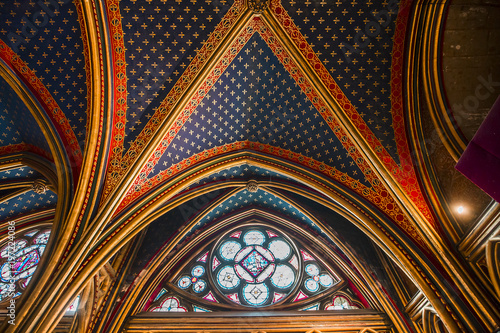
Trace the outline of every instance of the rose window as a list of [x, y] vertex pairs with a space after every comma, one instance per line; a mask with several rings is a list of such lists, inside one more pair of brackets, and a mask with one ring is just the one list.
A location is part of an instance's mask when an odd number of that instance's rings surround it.
[[300, 261], [295, 246], [292, 241], [277, 231], [262, 227], [255, 227], [232, 232], [221, 240], [212, 255], [211, 262], [211, 269], [215, 278], [215, 285], [222, 294], [235, 303], [247, 306], [264, 306], [281, 302], [290, 294], [297, 284], [300, 273]]
[[[164, 294], [155, 299], [153, 308], [161, 307], [160, 302], [169, 297], [177, 297], [181, 305], [192, 311], [233, 310], [238, 309], [244, 311], [250, 307], [255, 308], [271, 307], [275, 310], [288, 308], [305, 309], [318, 309], [331, 300], [331, 295], [344, 284], [340, 275], [336, 273], [332, 264], [321, 259], [313, 249], [305, 248], [300, 241], [269, 225], [257, 223], [235, 228], [213, 241], [206, 244], [190, 257], [173, 275], [166, 284]], [[186, 299], [200, 303], [188, 303]], [[164, 307], [162, 311], [174, 311]]]

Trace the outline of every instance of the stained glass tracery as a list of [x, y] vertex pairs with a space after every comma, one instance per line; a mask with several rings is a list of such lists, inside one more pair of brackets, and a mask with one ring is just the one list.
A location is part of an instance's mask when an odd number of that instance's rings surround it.
[[171, 276], [167, 276], [162, 286], [157, 288], [145, 310], [159, 312], [206, 312], [239, 310], [244, 311], [268, 307], [273, 311], [291, 310], [306, 311], [353, 309], [361, 309], [369, 307], [364, 299], [358, 297], [360, 292], [355, 285], [345, 280], [342, 273], [336, 272], [337, 263], [326, 255], [321, 256], [318, 249], [307, 246], [302, 242], [300, 234], [294, 231], [291, 236], [280, 230], [265, 223], [256, 222], [233, 228], [218, 238], [207, 242], [194, 253], [190, 253], [190, 259], [177, 261], [182, 264]]
[[10, 298], [19, 296], [26, 288], [31, 280], [34, 273], [38, 265], [47, 243], [50, 236], [50, 230], [41, 230], [36, 229], [25, 233], [19, 237], [16, 234], [16, 239], [5, 244], [0, 250], [0, 301]]
[[160, 304], [160, 305], [153, 308], [149, 311], [156, 312], [188, 312], [187, 308], [180, 305], [180, 300], [176, 297], [171, 296], [164, 299]]
[[[228, 232], [212, 245], [208, 246], [195, 255], [192, 262], [184, 267], [174, 280], [172, 286], [179, 289], [181, 298], [171, 293], [155, 299], [154, 308], [160, 309], [159, 303], [170, 297], [178, 297], [180, 306], [193, 311], [202, 311], [201, 308], [211, 311], [221, 305], [226, 309], [255, 307], [280, 306], [297, 302], [297, 309], [301, 309], [307, 304], [321, 304], [312, 302], [325, 292], [325, 297], [335, 290], [333, 286], [338, 285], [341, 281], [338, 275], [325, 267], [310, 250], [297, 245], [295, 241], [283, 232], [266, 225], [255, 224], [238, 228]], [[187, 298], [200, 297], [202, 306], [188, 303], [184, 304], [182, 300], [186, 295], [181, 293], [192, 294]], [[324, 309], [324, 303], [333, 299], [323, 298], [321, 309]], [[164, 308], [158, 311], [168, 311]], [[314, 306], [307, 306], [312, 310]]]
[[287, 295], [292, 292], [297, 283], [299, 276], [299, 264], [293, 265], [289, 262], [298, 252], [293, 242], [280, 232], [261, 227], [252, 227], [231, 232], [229, 236], [223, 237], [212, 253], [212, 263], [211, 270], [214, 275], [216, 288], [228, 299], [235, 303], [245, 306], [261, 307], [280, 302]]

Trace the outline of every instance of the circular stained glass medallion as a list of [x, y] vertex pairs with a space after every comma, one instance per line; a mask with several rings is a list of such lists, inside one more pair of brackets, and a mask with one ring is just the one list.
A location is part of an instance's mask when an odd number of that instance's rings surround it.
[[188, 276], [184, 276], [182, 277], [181, 277], [178, 283], [179, 288], [184, 289], [188, 288], [191, 284], [191, 278]]
[[199, 293], [206, 289], [206, 282], [204, 280], [200, 279], [193, 285], [193, 290], [197, 293]]
[[196, 265], [192, 270], [191, 274], [196, 277], [198, 277], [202, 276], [205, 272], [205, 270], [203, 266], [199, 265]]
[[310, 292], [315, 292], [319, 290], [319, 286], [318, 282], [317, 282], [313, 279], [312, 278], [308, 278], [305, 282], [305, 288]]
[[234, 259], [235, 255], [238, 253], [241, 248], [241, 244], [235, 241], [227, 241], [221, 245], [220, 250], [221, 251], [219, 251], [222, 258], [229, 261], [230, 260]]
[[269, 250], [274, 254], [277, 259], [284, 259], [288, 258], [291, 252], [291, 248], [287, 243], [282, 240], [274, 240], [270, 242], [269, 246]]
[[236, 274], [232, 266], [226, 266], [219, 270], [219, 271], [217, 275], [217, 284], [224, 289], [232, 289], [239, 285], [240, 281], [239, 277]]
[[243, 294], [245, 301], [252, 305], [258, 306], [264, 304], [269, 298], [270, 291], [268, 287], [264, 284], [249, 284], [243, 287]]
[[255, 230], [251, 230], [245, 233], [243, 238], [246, 245], [261, 245], [263, 244], [265, 240], [265, 236], [261, 231]]

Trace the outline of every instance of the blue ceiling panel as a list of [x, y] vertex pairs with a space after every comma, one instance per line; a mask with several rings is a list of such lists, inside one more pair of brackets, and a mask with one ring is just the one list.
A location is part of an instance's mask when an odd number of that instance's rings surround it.
[[34, 179], [38, 179], [43, 177], [39, 172], [27, 166], [23, 166], [21, 167], [12, 169], [0, 172], [0, 181], [12, 181], [19, 180]]
[[216, 207], [198, 222], [197, 228], [202, 227], [229, 214], [243, 209], [247, 210], [256, 207], [275, 212], [278, 214], [306, 224], [312, 228], [317, 232], [323, 234], [318, 226], [309, 218], [294, 206], [270, 193], [263, 189], [259, 189], [254, 193], [249, 192], [249, 191], [245, 189], [238, 192], [228, 198]]
[[372, 131], [396, 162], [399, 163], [394, 132], [392, 125], [391, 100], [391, 53], [397, 15], [397, 1], [341, 1], [310, 0], [306, 1], [281, 1], [284, 7], [316, 54], [342, 90], [354, 106]]
[[6, 146], [14, 144], [19, 144], [23, 142], [37, 147], [50, 154], [50, 149], [42, 131], [36, 121], [22, 101], [11, 87], [7, 83], [4, 79], [0, 77], [0, 146]]
[[221, 0], [185, 0], [153, 2], [148, 0], [121, 0], [120, 7], [126, 54], [128, 87], [126, 137], [124, 144], [125, 152], [142, 129], [177, 81], [194, 57], [203, 43], [213, 31], [230, 7], [233, 1]]
[[81, 33], [77, 12], [73, 1], [65, 0], [61, 1], [51, 0], [42, 1], [26, 0], [4, 1], [0, 0], [0, 37], [32, 69], [54, 98], [65, 115], [75, 134], [83, 151], [86, 132], [87, 87], [86, 83], [85, 62]]
[[43, 194], [38, 194], [32, 191], [28, 191], [27, 193], [20, 195], [6, 202], [0, 203], [0, 221], [15, 218], [16, 216], [34, 212], [35, 211], [51, 208], [55, 208], [57, 201], [57, 195], [53, 192], [48, 190]]
[[153, 176], [188, 157], [214, 147], [245, 140], [273, 145], [307, 156], [336, 168], [369, 187], [371, 186], [365, 179], [364, 175], [310, 101], [259, 35], [255, 33], [247, 44], [205, 97], [176, 136], [161, 158], [149, 177]]

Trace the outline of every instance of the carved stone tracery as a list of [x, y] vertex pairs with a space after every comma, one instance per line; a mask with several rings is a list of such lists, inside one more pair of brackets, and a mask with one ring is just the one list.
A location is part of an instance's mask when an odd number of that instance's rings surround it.
[[253, 12], [257, 13], [261, 13], [268, 5], [268, 0], [248, 0], [248, 6]]
[[45, 180], [39, 179], [38, 179], [34, 181], [31, 188], [32, 190], [33, 191], [38, 194], [44, 194], [48, 190], [48, 186], [46, 184]]

